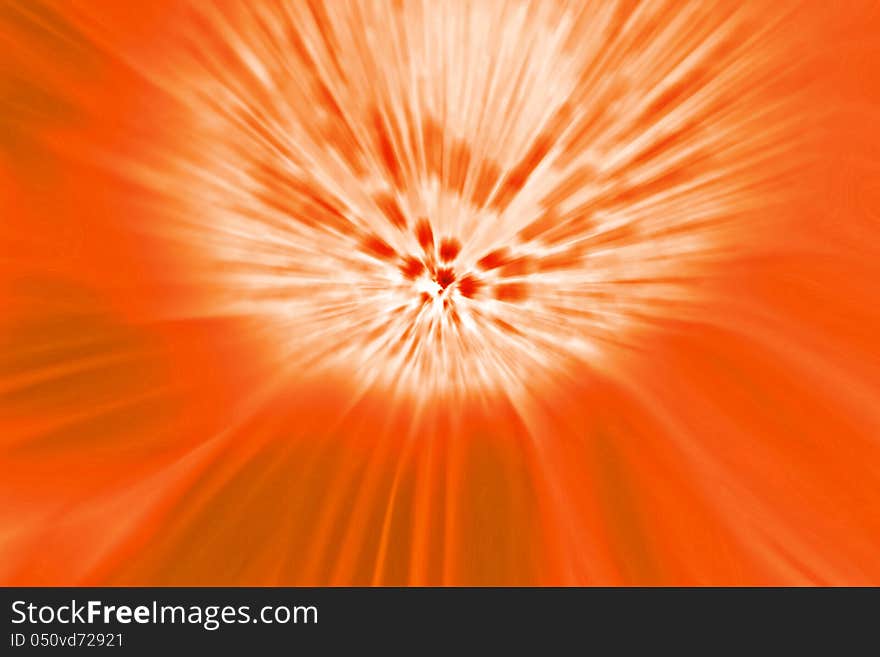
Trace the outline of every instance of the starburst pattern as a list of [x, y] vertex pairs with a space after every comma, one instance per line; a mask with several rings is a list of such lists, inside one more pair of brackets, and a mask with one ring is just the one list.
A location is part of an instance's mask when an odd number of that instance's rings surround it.
[[[869, 562], [880, 541], [877, 498], [880, 366], [875, 356], [877, 248], [877, 77], [867, 59], [877, 46], [877, 10], [853, 2], [845, 11], [799, 2], [352, 1], [203, 2], [6, 2], [0, 16], [0, 211], [10, 218], [4, 227], [4, 359], [0, 371], [6, 510], [0, 514], [4, 581], [187, 583], [765, 583], [873, 581], [880, 575]], [[52, 481], [44, 498], [30, 494], [36, 480]]]
[[803, 125], [792, 117], [796, 96], [783, 97], [757, 114], [750, 108], [776, 78], [769, 69], [799, 45], [785, 35], [767, 49], [753, 49], [787, 17], [784, 11], [762, 25], [753, 11], [656, 4], [637, 7], [505, 3], [420, 5], [265, 3], [208, 8], [187, 29], [187, 56], [176, 62], [166, 85], [192, 114], [187, 131], [195, 147], [150, 180], [178, 197], [187, 217], [205, 217], [187, 234], [215, 256], [217, 286], [225, 290], [219, 311], [265, 317], [286, 357], [306, 368], [337, 368], [366, 386], [396, 386], [409, 397], [500, 390], [519, 397], [524, 382], [570, 372], [580, 362], [594, 363], [633, 328], [655, 319], [686, 316], [706, 267], [738, 241], [736, 222], [756, 207], [766, 208], [783, 177], [801, 163], [787, 158]]

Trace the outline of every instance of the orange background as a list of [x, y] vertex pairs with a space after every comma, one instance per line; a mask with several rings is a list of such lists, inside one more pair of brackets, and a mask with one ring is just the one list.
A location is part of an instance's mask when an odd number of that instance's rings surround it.
[[[349, 376], [304, 373], [276, 358], [257, 317], [212, 312], [215, 287], [201, 283], [201, 246], [154, 230], [168, 220], [164, 196], [111, 163], [138, 162], [187, 149], [188, 127], [163, 84], [144, 73], [174, 64], [172, 43], [187, 33], [187, 2], [0, 2], [0, 583], [8, 585], [259, 585], [880, 584], [880, 124], [880, 7], [868, 2], [753, 3], [754, 16], [780, 23], [752, 47], [767, 54], [775, 78], [751, 98], [755, 115], [783, 104], [794, 145], [772, 157], [791, 164], [780, 202], [758, 202], [734, 228], [746, 236], [700, 280], [700, 307], [688, 316], [659, 316], [636, 330], [606, 368], [578, 362], [570, 376], [537, 384], [527, 402], [496, 394], [438, 395], [422, 404], [390, 401], [380, 389], [355, 398]], [[663, 3], [658, 21], [672, 21], [684, 3]], [[209, 51], [211, 34], [191, 28], [193, 42]], [[797, 51], [774, 47], [799, 36]], [[719, 3], [712, 11], [727, 16], [733, 5]]]

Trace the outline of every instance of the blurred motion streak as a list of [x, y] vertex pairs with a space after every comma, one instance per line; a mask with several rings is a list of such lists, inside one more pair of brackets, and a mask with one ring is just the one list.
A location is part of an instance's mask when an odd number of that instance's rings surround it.
[[0, 584], [281, 585], [880, 584], [880, 5], [875, 2], [716, 1], [318, 0], [206, 1], [0, 0]]

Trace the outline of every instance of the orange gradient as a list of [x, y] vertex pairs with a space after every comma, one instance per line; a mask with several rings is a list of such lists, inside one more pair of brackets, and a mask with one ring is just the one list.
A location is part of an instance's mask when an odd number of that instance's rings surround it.
[[477, 1], [216, 1], [6, 0], [0, 3], [0, 585], [880, 585], [880, 165], [880, 7], [875, 2]]

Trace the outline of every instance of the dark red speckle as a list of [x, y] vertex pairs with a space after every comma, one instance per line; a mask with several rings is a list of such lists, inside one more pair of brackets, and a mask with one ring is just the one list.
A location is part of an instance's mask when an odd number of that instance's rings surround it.
[[443, 288], [446, 288], [455, 281], [455, 276], [453, 270], [450, 268], [440, 268], [437, 272], [435, 281]]
[[453, 238], [444, 238], [440, 244], [440, 257], [442, 261], [449, 262], [455, 259], [458, 255], [461, 249], [461, 245], [459, 241]]
[[421, 247], [426, 251], [433, 248], [434, 240], [432, 229], [427, 219], [420, 219], [417, 224], [416, 229], [416, 236]]
[[471, 275], [467, 275], [458, 282], [458, 289], [461, 295], [468, 298], [473, 298], [482, 286], [482, 283], [477, 279]]
[[377, 236], [368, 236], [363, 243], [363, 248], [370, 254], [381, 259], [392, 259], [396, 254], [393, 248], [386, 242]]
[[423, 263], [418, 259], [414, 257], [407, 257], [400, 266], [400, 271], [406, 278], [415, 279], [421, 275], [425, 269]]
[[485, 270], [490, 270], [501, 266], [508, 261], [508, 252], [506, 248], [502, 248], [491, 252], [479, 260], [477, 264], [479, 267]]

